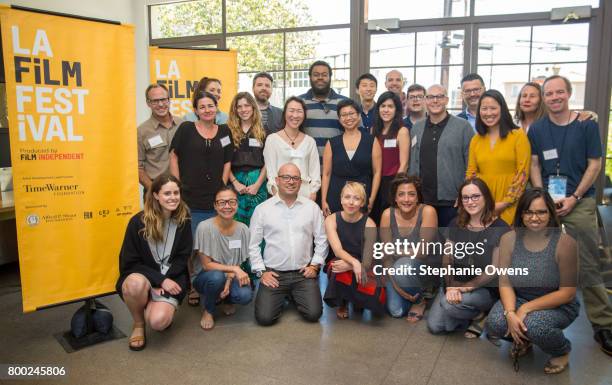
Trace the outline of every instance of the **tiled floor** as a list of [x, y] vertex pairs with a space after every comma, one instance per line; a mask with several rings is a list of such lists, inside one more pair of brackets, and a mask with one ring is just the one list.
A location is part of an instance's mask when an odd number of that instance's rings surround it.
[[[468, 385], [491, 384], [500, 385], [549, 384], [612, 385], [612, 359], [602, 353], [592, 339], [590, 328], [584, 314], [567, 330], [573, 343], [570, 370], [556, 376], [544, 376], [542, 369], [547, 357], [537, 349], [521, 360], [520, 372], [514, 372], [508, 358], [508, 344], [499, 349], [483, 338], [475, 341], [466, 340], [461, 335], [433, 336], [427, 331], [425, 321], [414, 325], [402, 320], [388, 318], [363, 320], [361, 315], [346, 321], [337, 320], [333, 311], [327, 307], [319, 323], [309, 324], [302, 321], [295, 310], [289, 307], [278, 324], [267, 329], [254, 324], [252, 305], [242, 308], [233, 317], [220, 317], [214, 330], [206, 332], [199, 328], [199, 309], [183, 305], [172, 328], [164, 333], [148, 332], [147, 349], [141, 352], [129, 352], [126, 339], [111, 341], [67, 355], [52, 335], [68, 328], [71, 315], [81, 305], [75, 304], [23, 315], [17, 268], [12, 265], [0, 268], [0, 363], [45, 364], [65, 366], [68, 372], [67, 378], [46, 380], [47, 384], [238, 384], [352, 384]], [[117, 326], [127, 334], [131, 326], [129, 313], [117, 296], [101, 299], [113, 312]], [[35, 381], [16, 380], [15, 384], [35, 383]]]

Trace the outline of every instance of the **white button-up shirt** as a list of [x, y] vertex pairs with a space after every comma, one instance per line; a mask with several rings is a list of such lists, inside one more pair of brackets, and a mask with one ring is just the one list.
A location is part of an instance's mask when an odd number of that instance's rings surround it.
[[[267, 268], [281, 271], [298, 270], [310, 264], [323, 264], [328, 253], [328, 244], [324, 227], [323, 216], [319, 207], [310, 199], [298, 196], [293, 205], [288, 206], [277, 194], [257, 206], [251, 218], [249, 252], [252, 271], [259, 271]], [[266, 241], [263, 257], [260, 246], [262, 239]], [[313, 238], [315, 247], [313, 256]]]

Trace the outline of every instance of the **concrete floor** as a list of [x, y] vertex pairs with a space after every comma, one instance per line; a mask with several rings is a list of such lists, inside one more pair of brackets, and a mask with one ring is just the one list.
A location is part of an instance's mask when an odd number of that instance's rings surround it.
[[[425, 321], [414, 325], [400, 319], [363, 320], [361, 315], [346, 321], [338, 321], [333, 310], [326, 307], [320, 323], [308, 324], [300, 319], [295, 309], [288, 307], [278, 325], [266, 328], [254, 324], [252, 305], [242, 308], [232, 317], [219, 317], [215, 329], [206, 333], [199, 326], [199, 309], [183, 304], [171, 329], [163, 333], [148, 332], [147, 348], [140, 352], [129, 352], [126, 338], [101, 344], [70, 354], [65, 352], [52, 335], [68, 329], [71, 316], [80, 304], [68, 305], [28, 314], [22, 313], [17, 265], [0, 266], [0, 363], [60, 365], [67, 369], [67, 378], [45, 380], [46, 384], [253, 384], [353, 384], [470, 385], [557, 384], [612, 385], [612, 359], [602, 353], [592, 339], [591, 330], [584, 314], [572, 324], [567, 333], [573, 344], [570, 369], [560, 375], [548, 376], [541, 371], [548, 357], [537, 348], [521, 360], [520, 372], [514, 372], [508, 357], [508, 343], [499, 348], [485, 340], [465, 340], [461, 334], [434, 337], [427, 331]], [[128, 335], [131, 329], [131, 318], [117, 295], [101, 299], [113, 312], [116, 326]], [[0, 381], [4, 384], [23, 384], [39, 382], [30, 380]]]

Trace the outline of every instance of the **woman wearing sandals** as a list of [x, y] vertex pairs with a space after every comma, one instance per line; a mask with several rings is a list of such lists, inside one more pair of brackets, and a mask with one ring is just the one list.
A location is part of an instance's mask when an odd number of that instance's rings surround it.
[[193, 287], [200, 293], [203, 300], [203, 314], [199, 325], [205, 330], [213, 329], [217, 302], [224, 300], [229, 301], [224, 310], [225, 315], [231, 315], [235, 313], [234, 304], [246, 305], [251, 301], [253, 293], [250, 280], [248, 274], [241, 269], [240, 265], [248, 259], [249, 229], [245, 224], [234, 220], [238, 204], [238, 195], [232, 187], [223, 187], [216, 193], [214, 205], [217, 215], [199, 224], [195, 236], [194, 246], [200, 263], [195, 263], [192, 279]]
[[511, 267], [523, 274], [500, 275], [500, 300], [493, 307], [487, 319], [487, 329], [492, 336], [501, 337], [511, 337], [513, 341], [512, 357], [515, 361], [529, 351], [533, 343], [552, 356], [543, 369], [546, 374], [560, 373], [568, 366], [571, 343], [563, 334], [563, 329], [567, 328], [576, 318], [579, 312], [579, 304], [576, 300], [577, 268], [577, 248], [575, 240], [561, 230], [553, 201], [547, 192], [539, 187], [525, 192], [519, 201], [514, 223], [515, 230], [502, 236], [500, 243], [500, 268]]
[[[493, 275], [484, 273], [487, 265], [498, 265], [498, 246], [500, 237], [510, 229], [507, 223], [494, 216], [495, 203], [487, 185], [479, 177], [465, 181], [459, 190], [458, 205], [458, 216], [449, 223], [447, 242], [450, 245], [462, 245], [461, 250], [444, 257], [444, 265], [459, 269], [466, 268], [481, 268], [481, 275], [450, 275], [446, 277], [445, 287], [441, 288], [430, 309], [427, 321], [430, 332], [435, 334], [467, 329], [464, 335], [468, 338], [477, 338], [481, 335], [485, 316], [498, 298], [497, 284]], [[467, 253], [464, 245], [480, 245], [480, 249]]]
[[128, 224], [120, 255], [120, 275], [115, 288], [127, 306], [134, 321], [132, 334], [129, 339], [129, 349], [136, 351], [144, 349], [146, 344], [145, 333], [145, 322], [154, 330], [161, 331], [167, 328], [172, 322], [176, 309], [184, 297], [188, 286], [188, 278], [187, 263], [192, 251], [192, 238], [189, 211], [186, 205], [181, 199], [181, 184], [175, 177], [170, 175], [160, 175], [153, 182], [145, 197], [144, 210], [133, 216]]
[[345, 319], [349, 317], [348, 303], [352, 303], [354, 307], [359, 309], [363, 308], [371, 310], [375, 314], [384, 314], [384, 305], [381, 301], [380, 290], [376, 290], [378, 286], [372, 279], [369, 286], [370, 289], [362, 287], [368, 283], [368, 271], [371, 271], [372, 263], [372, 258], [363, 259], [363, 250], [372, 250], [372, 245], [363, 245], [366, 240], [374, 241], [375, 237], [365, 235], [368, 227], [372, 235], [376, 234], [376, 224], [363, 212], [366, 205], [366, 190], [360, 182], [347, 182], [340, 192], [340, 202], [342, 210], [327, 216], [325, 220], [325, 227], [328, 240], [336, 258], [330, 262], [330, 278], [324, 298], [328, 306], [337, 307], [336, 315], [340, 319]]
[[[431, 206], [420, 203], [422, 199], [420, 180], [417, 176], [408, 176], [404, 173], [399, 173], [391, 182], [390, 191], [391, 207], [385, 209], [381, 216], [380, 231], [381, 240], [386, 243], [394, 243], [398, 240], [403, 243], [404, 241], [417, 243], [422, 240], [429, 243], [437, 237], [437, 215], [435, 209]], [[407, 315], [407, 320], [411, 322], [417, 322], [422, 319], [426, 303], [422, 296], [422, 281], [418, 274], [406, 274], [404, 275], [386, 275], [386, 282], [387, 309], [391, 316], [397, 318]], [[386, 255], [383, 259], [384, 267], [407, 268], [419, 269], [420, 264], [429, 257], [420, 253], [407, 255]]]

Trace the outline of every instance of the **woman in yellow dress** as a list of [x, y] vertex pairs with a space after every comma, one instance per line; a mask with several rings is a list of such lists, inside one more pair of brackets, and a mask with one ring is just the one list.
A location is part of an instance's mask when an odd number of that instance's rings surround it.
[[466, 178], [478, 177], [485, 181], [495, 199], [495, 214], [508, 223], [512, 223], [516, 209], [516, 203], [523, 192], [528, 181], [531, 153], [529, 141], [525, 132], [514, 124], [506, 103], [503, 96], [499, 91], [491, 89], [486, 91], [480, 98], [476, 123], [476, 129], [479, 134], [474, 136], [470, 144], [468, 166], [466, 172]]

